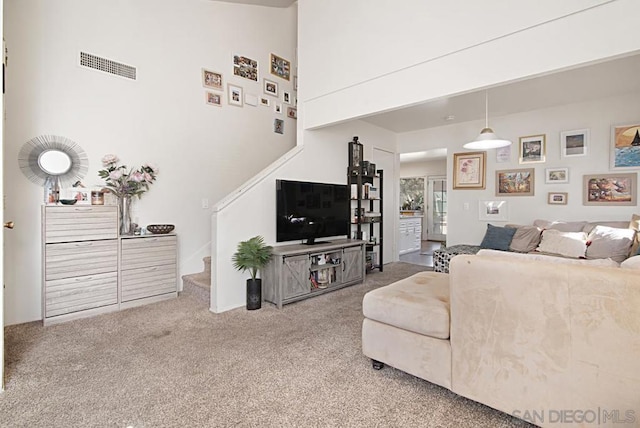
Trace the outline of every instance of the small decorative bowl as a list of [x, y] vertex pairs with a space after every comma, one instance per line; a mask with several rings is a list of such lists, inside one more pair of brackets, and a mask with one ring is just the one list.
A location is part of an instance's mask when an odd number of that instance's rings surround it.
[[170, 224], [152, 224], [154, 225], [149, 225], [146, 227], [147, 231], [148, 231], [154, 234], [164, 234], [169, 233], [174, 230], [175, 226]]
[[60, 199], [59, 202], [64, 205], [73, 205], [78, 201], [75, 199]]

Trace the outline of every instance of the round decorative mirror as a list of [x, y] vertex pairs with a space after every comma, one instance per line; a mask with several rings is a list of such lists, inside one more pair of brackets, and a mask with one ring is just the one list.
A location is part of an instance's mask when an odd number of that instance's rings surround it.
[[72, 165], [71, 157], [65, 152], [58, 150], [46, 150], [39, 155], [38, 160], [38, 165], [43, 171], [49, 175], [59, 176], [69, 171]]
[[63, 187], [69, 187], [84, 178], [88, 170], [88, 157], [82, 148], [76, 143], [64, 137], [49, 135], [42, 135], [27, 141], [20, 151], [18, 158], [20, 169], [29, 180], [39, 185], [45, 185], [53, 179]]

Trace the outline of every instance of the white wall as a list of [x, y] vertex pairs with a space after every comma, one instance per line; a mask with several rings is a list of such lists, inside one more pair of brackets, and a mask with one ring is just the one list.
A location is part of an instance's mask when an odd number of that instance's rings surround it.
[[[102, 156], [107, 153], [117, 154], [129, 167], [151, 161], [161, 168], [157, 181], [141, 200], [135, 202], [133, 217], [142, 225], [154, 223], [174, 223], [178, 234], [180, 275], [203, 270], [202, 257], [210, 254], [210, 219], [212, 210], [201, 208], [202, 199], [208, 199], [211, 206], [258, 171], [295, 146], [297, 121], [274, 114], [273, 107], [229, 106], [225, 97], [222, 108], [206, 105], [201, 76], [203, 67], [223, 73], [226, 97], [226, 83], [243, 86], [246, 94], [262, 95], [262, 78], [267, 77], [278, 82], [281, 90], [292, 90], [294, 84], [269, 74], [269, 54], [274, 53], [294, 61], [296, 45], [297, 5], [287, 9], [241, 5], [204, 0], [75, 1], [71, 0], [7, 0], [5, 4], [5, 35], [11, 54], [7, 77], [4, 173], [7, 185], [6, 216], [16, 219], [16, 228], [7, 238], [6, 246], [12, 251], [5, 255], [6, 323], [11, 324], [41, 319], [41, 255], [40, 222], [41, 188], [27, 180], [18, 168], [17, 155], [25, 141], [42, 134], [62, 135], [78, 143], [88, 154], [90, 166], [84, 182], [89, 185], [100, 182], [97, 174]], [[79, 49], [137, 67], [139, 79], [135, 82], [78, 67]], [[259, 83], [233, 76], [232, 54], [244, 55], [259, 61]], [[273, 133], [274, 117], [285, 118], [285, 135]]]
[[[276, 232], [275, 179], [286, 179], [335, 183], [347, 183], [348, 143], [355, 134], [365, 146], [365, 159], [371, 159], [374, 148], [381, 148], [392, 152], [396, 151], [395, 134], [361, 121], [355, 121], [349, 123], [314, 131], [303, 131], [304, 145], [296, 149], [294, 153], [287, 155], [290, 159], [276, 168], [268, 168], [252, 186], [246, 186], [234, 193], [217, 207], [212, 218], [212, 277], [211, 310], [217, 313], [245, 305], [245, 288], [247, 273], [236, 272], [231, 263], [231, 258], [237, 247], [238, 242], [261, 234], [270, 245], [276, 245]], [[396, 225], [391, 222], [385, 225], [385, 239], [396, 241], [395, 235]], [[398, 180], [397, 173], [393, 179]]]
[[[4, 318], [4, 286], [0, 292], [0, 392], [4, 391]], [[4, 151], [4, 120], [0, 118], [0, 147]], [[3, 0], [0, 0], [0, 34], [4, 34], [3, 29]], [[0, 198], [5, 206], [4, 197], [4, 187], [3, 178], [0, 174]], [[3, 260], [4, 254], [4, 241], [3, 237], [0, 237], [0, 260]], [[0, 278], [4, 278], [4, 263], [0, 263]], [[4, 95], [3, 93], [1, 103], [3, 116], [4, 118]], [[4, 210], [3, 208], [2, 220], [2, 224], [6, 221], [4, 215]], [[3, 46], [2, 54], [3, 64], [5, 55]]]
[[304, 65], [306, 89], [304, 127], [309, 129], [498, 84], [542, 74], [640, 50], [640, 40], [637, 36], [637, 18], [640, 14], [640, 2], [633, 0], [591, 0], [516, 2], [490, 0], [479, 2], [459, 0], [445, 2], [417, 0], [408, 0], [401, 2], [356, 0], [347, 2], [339, 0], [310, 1], [299, 0], [300, 32], [300, 66]]
[[[512, 141], [510, 162], [496, 163], [496, 150], [487, 151], [486, 190], [452, 190], [453, 153], [468, 152], [461, 147], [466, 142], [472, 140], [483, 126], [481, 120], [397, 135], [399, 147], [415, 147], [419, 144], [443, 144], [449, 147], [448, 160], [448, 229], [447, 244], [479, 244], [486, 230], [487, 221], [478, 221], [478, 203], [482, 200], [507, 200], [509, 205], [509, 223], [530, 224], [536, 219], [567, 220], [626, 220], [631, 218], [631, 213], [638, 213], [638, 207], [582, 206], [582, 180], [584, 174], [616, 172], [609, 169], [610, 135], [612, 125], [637, 122], [640, 113], [639, 92], [626, 95], [494, 118], [491, 122], [493, 128], [502, 137]], [[524, 168], [535, 167], [535, 197], [495, 197], [495, 170]], [[587, 157], [560, 158], [560, 131], [590, 128], [590, 139]], [[518, 141], [520, 136], [546, 134], [546, 162], [537, 164], [518, 164]], [[545, 184], [545, 169], [550, 167], [568, 167], [570, 176], [569, 184]], [[547, 205], [547, 192], [569, 192], [568, 205]], [[506, 223], [491, 222], [502, 226]], [[469, 204], [469, 210], [465, 210], [465, 204]]]
[[404, 162], [400, 164], [400, 177], [403, 178], [422, 177], [435, 176], [444, 176], [447, 172], [447, 162], [446, 157], [442, 159], [431, 160], [419, 162]]

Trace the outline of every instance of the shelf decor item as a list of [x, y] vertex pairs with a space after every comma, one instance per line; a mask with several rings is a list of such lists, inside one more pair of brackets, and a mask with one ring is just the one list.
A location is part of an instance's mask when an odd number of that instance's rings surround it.
[[175, 226], [171, 224], [150, 224], [152, 225], [147, 225], [146, 229], [153, 234], [166, 234], [171, 232], [174, 230]]
[[251, 274], [251, 278], [246, 280], [246, 309], [249, 310], [261, 309], [262, 293], [262, 279], [257, 277], [258, 271], [264, 268], [269, 262], [272, 256], [272, 247], [265, 244], [263, 237], [258, 235], [246, 241], [241, 241], [238, 245], [237, 250], [232, 257], [233, 266], [238, 270], [244, 272], [248, 270]]
[[120, 218], [120, 235], [132, 235], [134, 231], [131, 220], [130, 210], [131, 208], [132, 197], [137, 196], [139, 199], [145, 191], [149, 190], [149, 185], [154, 182], [159, 171], [157, 167], [147, 163], [136, 169], [128, 169], [126, 165], [117, 165], [121, 161], [116, 155], [108, 154], [102, 158], [102, 162], [104, 169], [98, 171], [98, 175], [105, 180], [105, 189], [111, 192], [118, 198], [118, 202]]

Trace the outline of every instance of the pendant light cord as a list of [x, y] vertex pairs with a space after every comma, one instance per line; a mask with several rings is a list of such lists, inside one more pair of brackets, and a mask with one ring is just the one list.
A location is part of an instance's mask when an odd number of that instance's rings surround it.
[[486, 111], [485, 120], [485, 128], [489, 128], [488, 121], [488, 90], [486, 90], [485, 93], [485, 113]]

